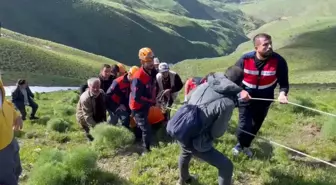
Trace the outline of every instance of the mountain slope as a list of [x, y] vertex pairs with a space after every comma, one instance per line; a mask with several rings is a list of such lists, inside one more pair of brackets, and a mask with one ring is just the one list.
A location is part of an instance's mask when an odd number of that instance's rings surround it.
[[4, 80], [6, 85], [14, 84], [18, 78], [26, 78], [31, 84], [38, 85], [73, 85], [77, 86], [78, 84], [85, 83], [86, 79], [92, 76], [96, 76], [102, 64], [105, 63], [111, 64], [115, 63], [114, 61], [109, 59], [82, 51], [62, 45], [16, 33], [8, 30], [2, 30], [2, 37], [0, 37], [0, 69], [3, 74], [2, 77]]
[[[272, 35], [275, 50], [281, 54], [287, 61], [290, 69], [290, 81], [293, 83], [336, 83], [334, 77], [336, 73], [335, 57], [334, 52], [336, 38], [334, 36], [336, 32], [336, 14], [323, 7], [336, 7], [336, 1], [323, 1], [323, 3], [317, 5], [312, 1], [285, 1], [277, 0], [261, 1], [256, 4], [231, 5], [242, 9], [247, 13], [254, 14], [257, 18], [261, 18], [266, 14], [274, 18], [264, 20], [269, 22], [265, 24], [258, 29], [249, 33], [247, 37], [251, 38], [256, 34], [262, 32], [266, 32]], [[187, 71], [193, 71], [184, 73], [185, 77], [196, 74], [203, 75], [211, 71], [224, 70], [226, 67], [235, 63], [243, 53], [253, 50], [252, 42], [249, 41], [239, 45], [235, 52], [226, 57], [212, 58], [207, 58], [199, 60], [187, 60], [177, 64], [174, 68], [178, 71], [182, 72]], [[294, 10], [299, 4], [306, 7], [300, 13], [296, 14]], [[278, 13], [272, 14], [275, 5], [279, 5], [280, 9]], [[259, 9], [263, 9], [263, 13], [256, 14]], [[308, 17], [309, 14], [314, 15]]]
[[167, 0], [159, 3], [152, 0], [104, 0], [100, 1], [86, 0], [59, 0], [37, 0], [32, 3], [27, 0], [1, 0], [0, 5], [0, 18], [5, 28], [28, 35], [60, 43], [94, 53], [106, 56], [127, 64], [138, 64], [137, 53], [140, 48], [146, 46], [152, 47], [157, 55], [162, 59], [171, 63], [175, 63], [183, 59], [220, 56], [232, 52], [238, 44], [247, 40], [244, 31], [256, 27], [257, 22], [245, 23], [252, 20], [239, 11], [231, 11], [231, 9], [221, 9], [217, 10], [196, 0], [191, 2]]

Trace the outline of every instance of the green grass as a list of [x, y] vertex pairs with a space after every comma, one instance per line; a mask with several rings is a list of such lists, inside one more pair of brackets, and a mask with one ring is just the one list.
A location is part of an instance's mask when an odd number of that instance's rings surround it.
[[[259, 4], [247, 4], [239, 7], [244, 11], [251, 14], [258, 13], [255, 17], [261, 18], [266, 14], [272, 16], [279, 17], [289, 16], [280, 20], [276, 19], [265, 24], [258, 29], [250, 32], [247, 37], [252, 38], [256, 33], [265, 32], [271, 34], [273, 38], [274, 49], [284, 57], [287, 61], [289, 66], [290, 72], [289, 78], [291, 83], [297, 84], [306, 83], [335, 83], [333, 76], [336, 74], [335, 57], [332, 50], [335, 46], [336, 20], [336, 16], [328, 10], [324, 11], [323, 7], [332, 7], [336, 6], [336, 1], [324, 1], [316, 4], [311, 1], [305, 1], [305, 10], [303, 14], [297, 15], [286, 11], [296, 12], [298, 4], [303, 5], [303, 1], [293, 2], [293, 3], [285, 1], [280, 7], [280, 1], [271, 0], [269, 1], [257, 1]], [[235, 52], [225, 57], [211, 58], [207, 58], [196, 60], [186, 60], [174, 66], [174, 69], [179, 72], [185, 77], [196, 75], [201, 76], [206, 74], [211, 71], [225, 70], [228, 66], [232, 65], [241, 57], [243, 53], [253, 50], [252, 42], [248, 41], [239, 45]], [[273, 8], [277, 8], [281, 16], [272, 12]], [[268, 12], [260, 13], [259, 9]], [[279, 5], [279, 8], [273, 5]], [[311, 12], [312, 16], [308, 16]]]
[[261, 19], [268, 22], [281, 19], [285, 19], [293, 17], [305, 17], [305, 19], [309, 21], [309, 18], [320, 16], [335, 16], [336, 14], [334, 10], [336, 7], [335, 1], [331, 0], [326, 0], [318, 2], [314, 0], [299, 0], [295, 1], [287, 0], [255, 0], [254, 2], [248, 3], [241, 6], [240, 7], [244, 12], [256, 18]]
[[7, 30], [2, 29], [3, 36], [0, 39], [0, 60], [2, 76], [6, 85], [15, 84], [18, 78], [26, 78], [31, 84], [38, 85], [77, 85], [85, 82], [86, 79], [92, 76], [96, 76], [100, 68], [103, 63], [111, 64], [115, 63], [115, 61], [99, 56], [48, 41], [30, 37]]
[[[17, 32], [63, 44], [93, 53], [105, 56], [129, 65], [138, 64], [138, 50], [142, 47], [147, 46], [153, 48], [156, 55], [166, 62], [175, 63], [188, 58], [197, 58], [221, 56], [231, 52], [242, 42], [247, 40], [245, 31], [256, 27], [258, 21], [254, 21], [249, 17], [245, 16], [242, 11], [234, 10], [207, 5], [198, 1], [189, 2], [168, 0], [161, 2], [150, 0], [112, 0], [75, 0], [71, 1], [39, 0], [33, 4], [14, 0], [5, 0], [0, 2], [0, 18], [4, 27]], [[165, 21], [166, 17], [170, 22]], [[9, 11], [14, 9], [17, 11]]]
[[[136, 153], [138, 145], [125, 147], [131, 138], [125, 134], [121, 134], [126, 139], [114, 138], [107, 136], [106, 140], [102, 138], [94, 144], [88, 143], [83, 132], [75, 120], [75, 114], [71, 111], [57, 112], [62, 107], [76, 107], [76, 101], [67, 101], [78, 95], [72, 91], [51, 93], [39, 94], [36, 101], [40, 106], [37, 116], [44, 117], [41, 121], [36, 122], [26, 121], [22, 132], [16, 133], [21, 147], [20, 153], [24, 171], [20, 184], [38, 182], [38, 185], [43, 185], [47, 182], [59, 184], [67, 183], [79, 184], [84, 181], [89, 184], [105, 183], [127, 185], [143, 185], [160, 184], [167, 185], [174, 184], [178, 177], [177, 161], [179, 153], [178, 145], [174, 143], [167, 144], [163, 142], [156, 146], [151, 153], [145, 156], [140, 156]], [[244, 156], [232, 157], [231, 148], [237, 143], [234, 135], [237, 125], [237, 110], [235, 110], [228, 130], [225, 135], [215, 142], [215, 147], [226, 155], [234, 162], [235, 184], [268, 185], [286, 184], [291, 185], [321, 184], [326, 185], [336, 184], [335, 169], [271, 145], [263, 140], [254, 140], [253, 149], [255, 154], [252, 160], [248, 160]], [[336, 123], [327, 116], [296, 108], [290, 105], [273, 104], [266, 120], [261, 130], [260, 135], [267, 138], [298, 150], [331, 162], [336, 164], [336, 145], [334, 141], [336, 130], [331, 123]], [[290, 93], [289, 100], [295, 102], [329, 112], [336, 112], [335, 90], [321, 92], [313, 89], [305, 90], [293, 89]], [[191, 172], [199, 175], [199, 184], [216, 185], [217, 176], [216, 169], [196, 159], [191, 161]], [[71, 124], [69, 129], [62, 133], [47, 129], [49, 120], [60, 118]], [[102, 127], [95, 134], [104, 132], [105, 136], [109, 132], [119, 134], [124, 131], [119, 129], [108, 131]], [[51, 159], [58, 159], [57, 165], [50, 165]], [[66, 170], [70, 164], [77, 167], [70, 171]], [[93, 171], [87, 171], [88, 166], [84, 165], [89, 163], [92, 167]], [[105, 148], [104, 150], [96, 150], [97, 146]], [[90, 153], [90, 149], [94, 150], [96, 154]], [[94, 155], [99, 156], [95, 161]], [[110, 150], [105, 147], [110, 145]], [[44, 152], [49, 150], [49, 154]], [[43, 170], [43, 174], [38, 175]], [[69, 180], [64, 182], [64, 178]], [[60, 155], [64, 156], [61, 160]]]

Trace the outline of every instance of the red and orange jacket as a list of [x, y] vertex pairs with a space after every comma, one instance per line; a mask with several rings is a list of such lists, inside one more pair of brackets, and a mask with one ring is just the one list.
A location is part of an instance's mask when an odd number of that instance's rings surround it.
[[155, 105], [156, 101], [156, 85], [155, 80], [152, 75], [148, 74], [142, 66], [133, 76], [132, 82], [131, 85], [131, 90], [129, 104], [130, 109], [136, 111], [148, 109], [153, 105]]
[[107, 104], [107, 108], [112, 111], [115, 111], [120, 105], [124, 105], [127, 109], [128, 108], [130, 89], [130, 83], [128, 77], [127, 79], [127, 74], [124, 75], [119, 77], [114, 80], [111, 85], [108, 89], [106, 95]]
[[187, 98], [187, 96], [189, 93], [191, 91], [199, 85], [206, 82], [206, 78], [197, 77], [193, 77], [191, 78], [190, 78], [186, 81], [185, 86], [185, 94], [184, 92], [185, 98], [185, 102]]

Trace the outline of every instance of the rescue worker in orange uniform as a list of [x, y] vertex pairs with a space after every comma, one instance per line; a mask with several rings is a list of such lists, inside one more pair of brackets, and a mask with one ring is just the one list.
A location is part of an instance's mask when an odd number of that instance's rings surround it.
[[144, 149], [142, 154], [144, 154], [150, 151], [151, 142], [152, 134], [151, 128], [148, 122], [148, 115], [150, 107], [156, 105], [156, 82], [154, 78], [153, 70], [154, 68], [154, 63], [153, 61], [154, 57], [154, 53], [150, 48], [146, 47], [139, 50], [139, 57], [141, 64], [140, 69], [133, 75], [133, 79], [131, 85], [131, 89], [129, 105], [135, 120], [137, 126], [141, 129], [142, 133], [142, 140]]
[[132, 76], [140, 69], [136, 66], [132, 66], [134, 67], [131, 67], [128, 73], [126, 73], [114, 80], [112, 84], [107, 91], [106, 97], [107, 109], [117, 115], [121, 122], [124, 127], [129, 128], [131, 111], [128, 105], [129, 102], [130, 86], [132, 80]]

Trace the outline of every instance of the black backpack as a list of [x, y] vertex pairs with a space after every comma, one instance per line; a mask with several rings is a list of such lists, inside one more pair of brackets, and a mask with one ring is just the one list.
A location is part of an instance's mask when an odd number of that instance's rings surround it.
[[[168, 121], [166, 129], [167, 133], [172, 137], [180, 142], [184, 144], [188, 144], [203, 131], [203, 124], [200, 118], [200, 113], [201, 115], [202, 111], [199, 107], [204, 105], [183, 104], [177, 111], [172, 118]], [[196, 104], [202, 99], [204, 94], [207, 89], [208, 88], [206, 88], [201, 96], [196, 103]]]

